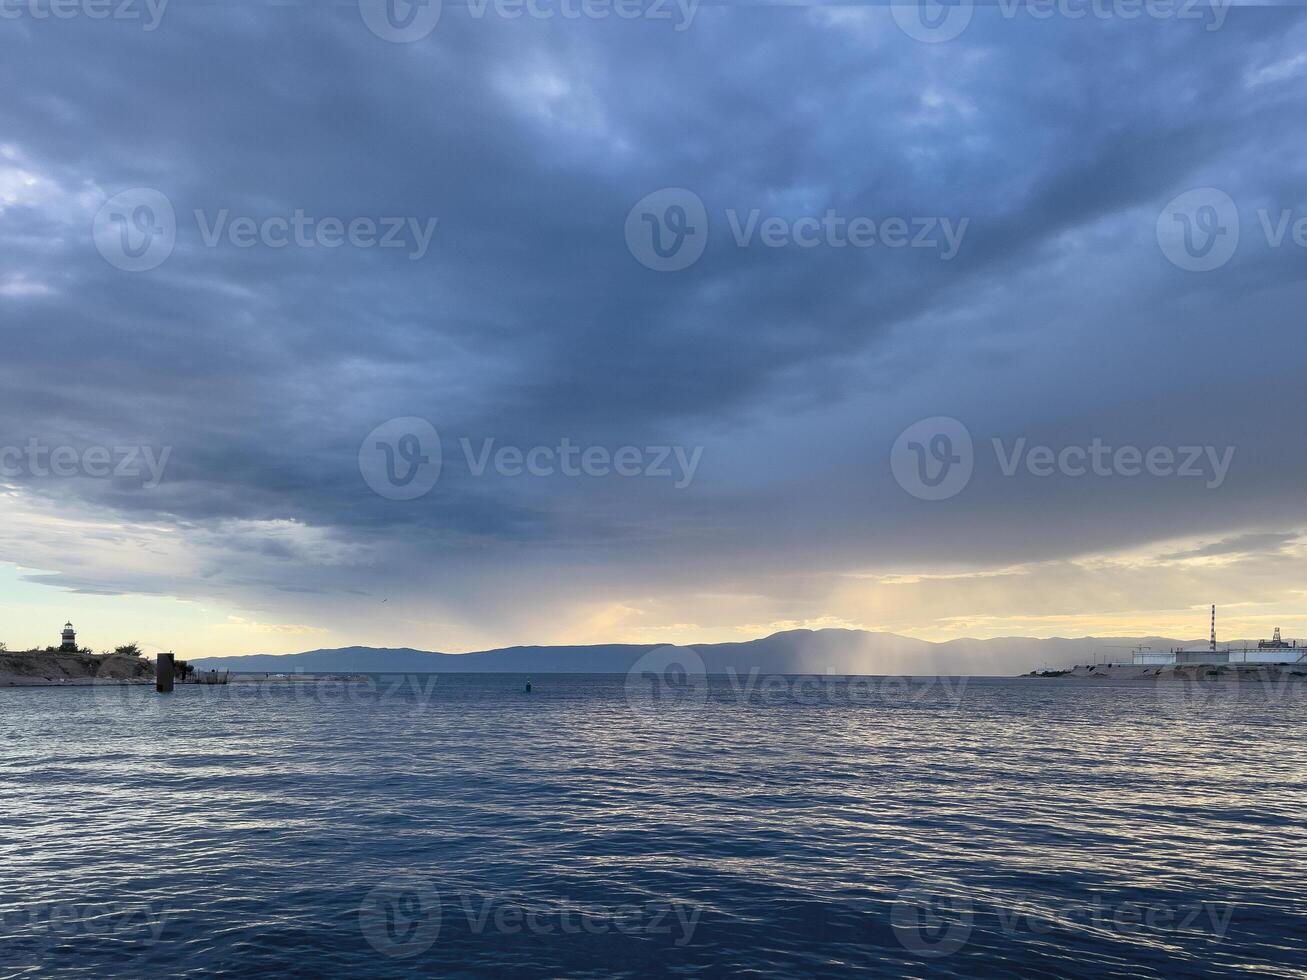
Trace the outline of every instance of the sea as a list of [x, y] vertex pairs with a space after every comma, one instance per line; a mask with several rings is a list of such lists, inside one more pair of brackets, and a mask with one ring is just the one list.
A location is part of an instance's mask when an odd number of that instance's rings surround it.
[[478, 674], [353, 676], [294, 682], [254, 679], [222, 686], [0, 689], [0, 977], [524, 977], [759, 976], [1062, 977], [1307, 976], [1307, 699], [1302, 684], [1189, 685], [1055, 679], [763, 677], [752, 673], [693, 679], [622, 675], [533, 675]]

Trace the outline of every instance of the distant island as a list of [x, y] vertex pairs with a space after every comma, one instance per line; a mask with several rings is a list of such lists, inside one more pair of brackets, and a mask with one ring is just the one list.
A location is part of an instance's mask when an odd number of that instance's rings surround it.
[[[891, 633], [841, 629], [780, 631], [764, 638], [733, 643], [691, 644], [708, 673], [814, 674], [923, 676], [930, 675], [1021, 675], [1042, 664], [1055, 669], [1105, 660], [1130, 661], [1129, 649], [1141, 646], [1162, 649], [1199, 642], [1156, 637], [1121, 637], [961, 639], [935, 643]], [[520, 646], [457, 654], [403, 648], [349, 647], [280, 655], [266, 654], [201, 658], [192, 661], [197, 668], [252, 672], [304, 673], [327, 672], [413, 673], [426, 672], [488, 672], [625, 673], [644, 655], [664, 644], [603, 644], [597, 645]]]

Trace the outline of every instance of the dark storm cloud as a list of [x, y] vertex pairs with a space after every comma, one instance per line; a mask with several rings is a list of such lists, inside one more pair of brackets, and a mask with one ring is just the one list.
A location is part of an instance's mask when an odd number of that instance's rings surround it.
[[[982, 451], [991, 439], [1237, 442], [1241, 461], [1302, 475], [1300, 396], [1280, 408], [1235, 393], [1265, 382], [1301, 392], [1303, 251], [1246, 250], [1218, 276], [1194, 276], [1167, 265], [1151, 235], [1156, 213], [1176, 192], [1213, 182], [1247, 205], [1302, 206], [1301, 75], [1248, 89], [1257, 72], [1291, 57], [1303, 23], [1294, 9], [1235, 9], [1218, 33], [1178, 23], [1033, 24], [978, 14], [969, 34], [945, 46], [919, 45], [898, 32], [884, 7], [835, 18], [831, 9], [704, 9], [684, 33], [656, 24], [476, 21], [452, 7], [426, 42], [391, 46], [369, 34], [352, 8], [182, 5], [152, 34], [93, 22], [4, 24], [0, 129], [11, 167], [38, 178], [0, 216], [0, 243], [13, 290], [0, 298], [8, 342], [0, 394], [5, 440], [172, 446], [168, 479], [150, 493], [117, 481], [17, 481], [46, 494], [83, 498], [145, 521], [298, 520], [355, 539], [428, 542], [405, 559], [438, 563], [452, 541], [588, 549], [597, 563], [616, 561], [605, 542], [624, 541], [668, 575], [866, 557], [1032, 558], [1241, 521], [1290, 522], [1303, 511], [1297, 497], [1236, 476], [1226, 493], [1177, 497], [1171, 487], [1001, 481], [985, 470], [956, 506], [922, 511], [877, 468], [899, 428], [926, 414], [964, 414]], [[684, 494], [637, 482], [472, 479], [456, 445], [459, 435], [508, 443], [705, 444], [701, 478]], [[735, 247], [724, 213], [942, 216], [970, 222], [956, 259], [907, 250]], [[418, 262], [383, 250], [205, 246], [192, 210], [212, 215], [439, 218], [429, 252]], [[408, 503], [379, 499], [360, 478], [355, 455], [373, 425], [406, 415], [429, 417], [446, 437], [444, 474], [430, 496]], [[180, 229], [175, 254], [152, 272], [124, 274], [95, 253], [89, 221], [105, 196], [140, 185], [162, 190], [176, 206]], [[703, 259], [682, 273], [658, 274], [635, 261], [621, 238], [628, 209], [663, 186], [689, 187], [706, 202], [711, 233]], [[233, 545], [241, 556], [295, 560], [286, 542]], [[758, 446], [751, 464], [724, 463], [741, 444]]]

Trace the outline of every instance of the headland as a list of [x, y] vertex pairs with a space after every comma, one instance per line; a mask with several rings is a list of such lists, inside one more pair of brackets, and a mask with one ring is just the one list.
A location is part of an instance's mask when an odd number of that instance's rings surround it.
[[153, 684], [155, 680], [155, 667], [153, 661], [137, 656], [110, 654], [98, 655], [78, 652], [40, 651], [14, 652], [0, 651], [0, 687], [69, 686], [100, 684]]

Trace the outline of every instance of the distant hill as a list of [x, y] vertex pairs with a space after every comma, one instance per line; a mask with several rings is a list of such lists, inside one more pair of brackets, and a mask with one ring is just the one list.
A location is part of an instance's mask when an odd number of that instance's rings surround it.
[[[1129, 661], [1129, 647], [1141, 644], [1156, 650], [1203, 644], [1202, 640], [1181, 641], [1167, 638], [1028, 638], [964, 639], [935, 643], [889, 633], [836, 629], [786, 631], [750, 641], [691, 645], [703, 660], [708, 673], [724, 673], [730, 668], [743, 673], [812, 673], [906, 675], [964, 674], [1013, 675], [1046, 665], [1056, 667], [1090, 663], [1096, 658]], [[414, 673], [418, 672], [625, 673], [640, 657], [661, 644], [608, 644], [581, 646], [520, 646], [454, 655], [406, 648], [345, 647], [292, 654], [199, 658], [191, 661], [197, 668], [286, 673], [303, 672]]]

